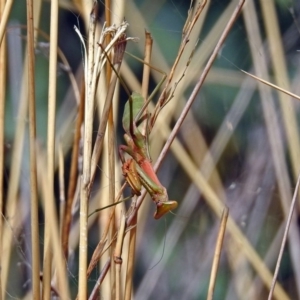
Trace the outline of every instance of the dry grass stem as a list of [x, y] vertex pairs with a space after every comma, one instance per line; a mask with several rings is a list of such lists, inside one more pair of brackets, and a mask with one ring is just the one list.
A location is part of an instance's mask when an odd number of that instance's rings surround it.
[[90, 296], [88, 299], [90, 300], [94, 300], [99, 299], [99, 288], [105, 277], [110, 268], [111, 264], [110, 258], [105, 264], [102, 270], [101, 271], [99, 278], [98, 278], [96, 283]]
[[212, 267], [208, 291], [207, 300], [209, 300], [213, 299], [213, 297], [215, 286], [218, 268], [219, 263], [221, 254], [221, 249], [222, 251], [224, 237], [226, 228], [226, 224], [228, 217], [229, 211], [227, 207], [223, 210], [223, 212], [221, 218], [221, 222], [217, 240]]
[[[55, 155], [55, 135], [56, 107], [57, 67], [57, 56], [58, 22], [58, 1], [53, 1], [51, 4], [51, 13], [50, 36], [49, 79], [48, 102], [48, 121], [47, 144], [47, 174], [49, 187], [54, 187]], [[51, 272], [52, 264], [52, 247], [51, 234], [50, 232], [53, 227], [53, 222], [57, 222], [57, 218], [55, 214], [54, 215], [47, 213], [45, 217], [45, 223], [46, 223], [44, 236], [45, 236], [43, 268], [43, 299], [50, 299], [51, 281], [52, 276]], [[45, 210], [54, 213], [55, 210], [54, 205], [54, 190], [50, 189], [51, 196], [49, 201], [45, 202]]]
[[5, 36], [5, 32], [7, 28], [7, 24], [10, 13], [12, 8], [13, 2], [13, 0], [9, 0], [5, 2], [4, 8], [1, 12], [0, 30], [0, 46], [1, 46], [4, 36]]
[[116, 299], [118, 300], [122, 299], [122, 294], [121, 290], [122, 286], [121, 279], [121, 266], [123, 261], [122, 256], [122, 252], [123, 242], [125, 230], [125, 215], [123, 215], [120, 221], [120, 224], [117, 239], [113, 256], [114, 264], [115, 262], [116, 276]]
[[75, 194], [76, 187], [78, 175], [78, 165], [79, 147], [79, 143], [81, 136], [81, 132], [80, 132], [83, 119], [84, 115], [84, 89], [83, 87], [82, 92], [80, 99], [80, 103], [78, 107], [78, 112], [76, 121], [74, 138], [73, 142], [71, 163], [69, 184], [68, 185], [67, 200], [65, 209], [65, 213], [63, 218], [62, 229], [62, 246], [64, 255], [67, 261], [69, 255], [68, 251], [69, 243], [69, 236], [72, 217], [72, 207]]
[[153, 40], [151, 36], [150, 32], [145, 31], [145, 44], [144, 61], [145, 63], [143, 69], [142, 83], [141, 94], [145, 100], [145, 102], [148, 97], [148, 90], [150, 77], [150, 73], [151, 69], [149, 63], [150, 65], [152, 50]]
[[89, 47], [88, 51], [89, 55], [85, 59], [86, 64], [85, 69], [85, 111], [84, 118], [83, 155], [83, 168], [81, 176], [80, 189], [80, 223], [79, 254], [79, 281], [78, 298], [83, 299], [87, 298], [87, 282], [86, 278], [87, 270], [87, 260], [88, 238], [88, 211], [89, 191], [88, 186], [90, 182], [91, 163], [92, 143], [93, 118], [94, 106], [94, 102], [95, 100], [93, 92], [92, 79], [94, 67], [94, 39], [95, 35], [94, 34], [96, 18], [94, 15], [95, 11], [95, 5], [90, 16], [89, 29], [90, 27], [89, 36]]
[[65, 213], [66, 202], [65, 195], [65, 186], [64, 179], [65, 175], [64, 162], [64, 156], [62, 146], [60, 142], [59, 141], [58, 148], [58, 161], [59, 181], [59, 199], [60, 203], [59, 214], [60, 234], [61, 236], [62, 234], [62, 228], [63, 220]]
[[288, 236], [291, 223], [297, 199], [299, 188], [300, 180], [300, 176], [298, 176], [298, 178], [294, 193], [289, 212], [287, 219], [287, 222], [285, 228], [284, 234], [283, 236], [279, 254], [274, 273], [273, 279], [268, 298], [268, 300], [272, 300], [274, 291], [276, 284], [277, 278], [280, 266], [282, 259], [283, 253], [286, 243]]
[[[5, 135], [4, 131], [5, 119], [5, 110], [6, 88], [6, 71], [5, 73], [6, 67], [6, 48], [7, 44], [6, 41], [6, 37], [4, 34], [4, 38], [2, 43], [0, 43], [0, 101], [0, 211], [3, 212], [4, 202], [4, 187], [3, 183], [4, 177], [3, 178], [4, 173], [5, 153], [4, 154], [5, 145], [4, 141]], [[2, 238], [0, 238], [0, 263], [2, 266], [2, 246], [3, 248]], [[2, 16], [5, 2], [0, 0], [0, 16]], [[3, 219], [1, 214], [0, 221], [0, 233], [4, 232], [3, 231]], [[2, 300], [2, 292], [1, 275], [0, 278], [0, 300]]]
[[27, 2], [27, 16], [28, 38], [28, 88], [29, 110], [29, 130], [30, 152], [30, 173], [31, 215], [31, 232], [32, 238], [31, 242], [32, 250], [32, 270], [33, 298], [40, 299], [40, 280], [39, 276], [40, 268], [39, 230], [38, 213], [37, 179], [36, 143], [36, 112], [35, 81], [35, 65], [34, 44], [33, 1], [29, 0]]
[[[56, 212], [53, 205], [49, 207], [47, 212], [53, 221], [50, 228], [49, 233], [50, 236], [49, 239], [51, 242], [52, 257], [52, 261], [55, 267], [55, 272], [52, 279], [51, 278], [49, 295], [51, 295], [53, 288], [58, 291], [59, 297], [68, 299], [70, 298], [70, 294], [67, 282], [67, 272], [63, 255], [61, 244], [60, 233], [58, 224], [57, 219]], [[46, 209], [46, 202], [50, 203], [53, 199], [53, 192], [51, 192], [51, 189], [48, 184], [48, 179], [47, 174], [44, 170], [42, 166], [46, 165], [46, 161], [45, 154], [41, 153], [37, 156], [38, 165], [39, 169], [38, 172], [41, 183], [42, 193], [43, 198], [44, 202], [44, 209]]]
[[134, 269], [135, 251], [137, 230], [136, 226], [137, 222], [137, 215], [136, 215], [132, 223], [133, 228], [130, 230], [129, 241], [129, 246], [127, 260], [126, 280], [125, 285], [124, 299], [127, 300], [131, 300], [133, 281]]
[[281, 92], [298, 100], [300, 100], [300, 96], [297, 95], [291, 92], [286, 89], [280, 87], [276, 85], [271, 83], [271, 82], [258, 77], [243, 70], [240, 71], [247, 75], [262, 83], [263, 83]]

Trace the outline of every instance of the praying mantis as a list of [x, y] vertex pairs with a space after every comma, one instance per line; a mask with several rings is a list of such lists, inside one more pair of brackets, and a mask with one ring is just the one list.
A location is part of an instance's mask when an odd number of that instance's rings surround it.
[[[173, 200], [169, 200], [166, 188], [161, 184], [152, 166], [149, 151], [148, 134], [143, 134], [138, 127], [143, 121], [148, 122], [148, 115], [144, 113], [146, 107], [149, 101], [145, 103], [143, 97], [134, 91], [127, 102], [126, 101], [122, 122], [125, 133], [124, 138], [127, 145], [119, 145], [119, 152], [120, 158], [123, 164], [122, 169], [123, 175], [135, 194], [140, 195], [142, 186], [146, 189], [149, 194], [156, 205], [156, 210], [153, 218], [158, 219], [177, 207], [178, 203]], [[126, 160], [124, 156], [124, 151], [132, 157]]]

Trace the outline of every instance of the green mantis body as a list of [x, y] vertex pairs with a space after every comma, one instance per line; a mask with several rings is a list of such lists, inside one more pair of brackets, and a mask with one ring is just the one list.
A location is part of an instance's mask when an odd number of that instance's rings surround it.
[[[125, 107], [122, 121], [125, 132], [124, 137], [127, 145], [121, 145], [119, 148], [120, 157], [123, 163], [122, 169], [124, 177], [136, 195], [140, 195], [141, 188], [143, 185], [155, 203], [157, 208], [153, 218], [158, 219], [171, 210], [175, 209], [178, 205], [176, 201], [169, 200], [166, 188], [161, 184], [154, 171], [149, 153], [149, 148], [147, 135], [142, 134], [138, 127], [138, 124], [148, 119], [144, 112], [145, 105], [143, 97], [134, 91], [130, 98], [125, 105]], [[128, 153], [132, 158], [127, 160], [123, 157], [123, 152]]]

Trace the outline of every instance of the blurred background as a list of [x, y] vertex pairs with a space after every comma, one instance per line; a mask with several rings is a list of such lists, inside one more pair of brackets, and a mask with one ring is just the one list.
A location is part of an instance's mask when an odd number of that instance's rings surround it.
[[[153, 220], [154, 204], [149, 199], [145, 200], [139, 214], [137, 248], [134, 276], [134, 299], [206, 299], [211, 268], [223, 204], [229, 208], [229, 219], [218, 271], [214, 299], [266, 299], [269, 291], [264, 267], [273, 274], [281, 243], [287, 215], [300, 169], [299, 114], [299, 101], [258, 82], [240, 71], [245, 70], [296, 94], [300, 92], [299, 82], [300, 50], [299, 2], [292, 0], [248, 0], [240, 16], [233, 26], [184, 123], [158, 172], [158, 176], [168, 191], [169, 198], [178, 200], [179, 208], [159, 221]], [[111, 10], [112, 22], [118, 25], [124, 19], [130, 24], [126, 36], [138, 38], [128, 42], [126, 51], [142, 58], [144, 46], [144, 30], [150, 31], [154, 41], [151, 64], [168, 74], [177, 54], [182, 38], [182, 29], [185, 23], [190, 5], [189, 1], [131, 1], [113, 3]], [[74, 74], [77, 81], [78, 93], [82, 83], [83, 48], [73, 26], [77, 26], [85, 38], [87, 30], [86, 26], [91, 3], [64, 0], [60, 2], [58, 46], [68, 62], [68, 67], [59, 56], [57, 78], [56, 136], [63, 150], [66, 186], [68, 181], [73, 137], [77, 109], [76, 90], [70, 80], [70, 73]], [[155, 162], [170, 131], [178, 118], [222, 32], [238, 2], [213, 0], [207, 2], [176, 72], [175, 81], [181, 77], [198, 38], [198, 43], [189, 65], [176, 90], [174, 97], [162, 112], [150, 136], [151, 157]], [[4, 191], [7, 196], [11, 178], [15, 136], [23, 97], [22, 86], [26, 37], [26, 2], [14, 1], [7, 28], [5, 127], [5, 152]], [[21, 159], [19, 163], [21, 171], [18, 185], [17, 208], [23, 217], [15, 224], [5, 213], [8, 204], [4, 198], [4, 225], [13, 237], [9, 264], [9, 275], [5, 289], [5, 299], [24, 299], [30, 296], [30, 251], [29, 176], [28, 141], [25, 134]], [[45, 150], [47, 133], [49, 42], [50, 2], [44, 1], [41, 6], [36, 48], [36, 102], [38, 147]], [[280, 289], [273, 299], [300, 299], [299, 229], [298, 220], [300, 205], [298, 198], [278, 278]], [[75, 299], [78, 287], [78, 226], [78, 213], [75, 212], [70, 235], [71, 252], [68, 263], [68, 276], [72, 298]], [[122, 77], [131, 91], [138, 91], [143, 67], [142, 63], [125, 54], [122, 70]], [[122, 89], [115, 105], [116, 147], [124, 142], [121, 121], [124, 104], [128, 97]], [[99, 199], [91, 207], [91, 211], [101, 206], [99, 193], [108, 189], [108, 184], [102, 182], [107, 176], [100, 162], [92, 194]], [[88, 241], [90, 258], [99, 240], [102, 223], [97, 217], [91, 221]], [[39, 218], [40, 226], [40, 245], [43, 250], [44, 210], [41, 202]], [[153, 70], [149, 90], [153, 90], [163, 76]], [[89, 290], [93, 288], [101, 270], [99, 265], [89, 279]], [[58, 171], [55, 180], [56, 205], [59, 214]], [[100, 2], [99, 24], [104, 24], [104, 3]], [[116, 185], [121, 185], [123, 179], [120, 173]], [[253, 247], [254, 256], [245, 241]], [[103, 288], [102, 299], [108, 299]], [[130, 195], [129, 188], [124, 194]], [[258, 264], [256, 255], [261, 259]]]

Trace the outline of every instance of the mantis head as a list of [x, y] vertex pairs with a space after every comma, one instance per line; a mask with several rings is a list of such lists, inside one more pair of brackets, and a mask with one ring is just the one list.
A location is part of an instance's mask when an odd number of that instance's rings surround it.
[[178, 204], [177, 201], [172, 200], [168, 200], [170, 201], [158, 202], [156, 203], [157, 207], [156, 212], [154, 214], [154, 219], [158, 219], [160, 218], [170, 211], [176, 208], [177, 208]]

